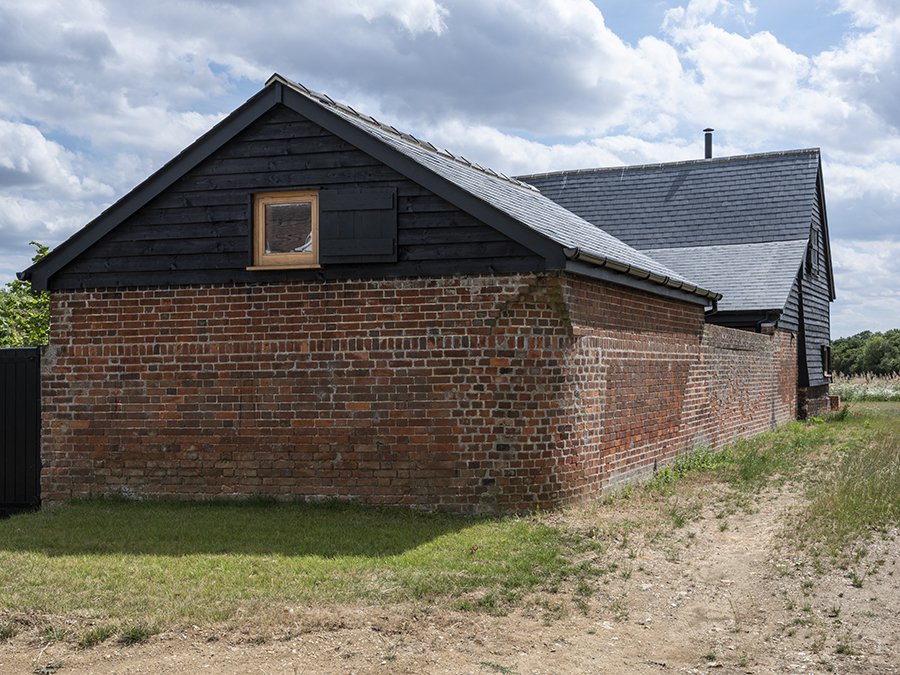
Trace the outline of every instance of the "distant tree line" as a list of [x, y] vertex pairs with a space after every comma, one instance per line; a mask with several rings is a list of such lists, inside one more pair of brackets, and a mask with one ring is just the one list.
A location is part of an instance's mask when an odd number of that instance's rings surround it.
[[[29, 282], [16, 280], [0, 288], [0, 347], [21, 347], [47, 344], [49, 335], [50, 310], [49, 293], [34, 291]], [[36, 252], [32, 260], [36, 262], [47, 254], [49, 247], [33, 241]]]
[[891, 329], [883, 333], [864, 331], [850, 337], [835, 339], [832, 344], [833, 369], [835, 373], [848, 376], [869, 374], [883, 376], [900, 373], [900, 329]]

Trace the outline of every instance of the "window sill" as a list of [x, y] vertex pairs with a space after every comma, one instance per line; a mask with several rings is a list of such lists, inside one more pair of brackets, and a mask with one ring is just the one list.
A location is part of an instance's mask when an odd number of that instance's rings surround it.
[[245, 269], [249, 271], [286, 270], [293, 269], [321, 269], [323, 265], [317, 264], [281, 264], [277, 265], [261, 265], [249, 266]]

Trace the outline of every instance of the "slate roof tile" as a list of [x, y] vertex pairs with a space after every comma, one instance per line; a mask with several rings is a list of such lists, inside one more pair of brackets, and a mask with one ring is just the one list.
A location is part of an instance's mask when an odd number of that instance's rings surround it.
[[717, 304], [720, 311], [781, 310], [785, 304], [803, 259], [807, 244], [807, 239], [798, 240], [709, 246], [651, 249], [644, 251], [649, 255], [663, 264], [700, 283], [714, 288], [724, 296]]
[[699, 284], [723, 294], [719, 310], [783, 309], [803, 257], [811, 223], [820, 161], [818, 148], [674, 163], [557, 172], [517, 177], [539, 188], [542, 193], [583, 218]]

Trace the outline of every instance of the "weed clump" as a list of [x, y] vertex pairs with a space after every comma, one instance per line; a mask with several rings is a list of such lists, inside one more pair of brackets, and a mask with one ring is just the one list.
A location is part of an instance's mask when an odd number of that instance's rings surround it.
[[124, 645], [128, 646], [145, 642], [157, 632], [148, 625], [141, 623], [136, 623], [125, 628], [120, 635], [119, 642]]
[[107, 625], [100, 625], [91, 628], [81, 635], [77, 644], [80, 649], [87, 649], [93, 647], [102, 643], [109, 639], [115, 634], [116, 630], [113, 626]]

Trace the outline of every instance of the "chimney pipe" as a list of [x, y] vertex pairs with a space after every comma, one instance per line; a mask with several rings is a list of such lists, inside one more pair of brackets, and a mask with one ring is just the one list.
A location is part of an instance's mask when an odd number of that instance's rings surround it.
[[704, 129], [705, 139], [705, 159], [711, 159], [713, 155], [712, 136], [714, 129], [710, 128]]

